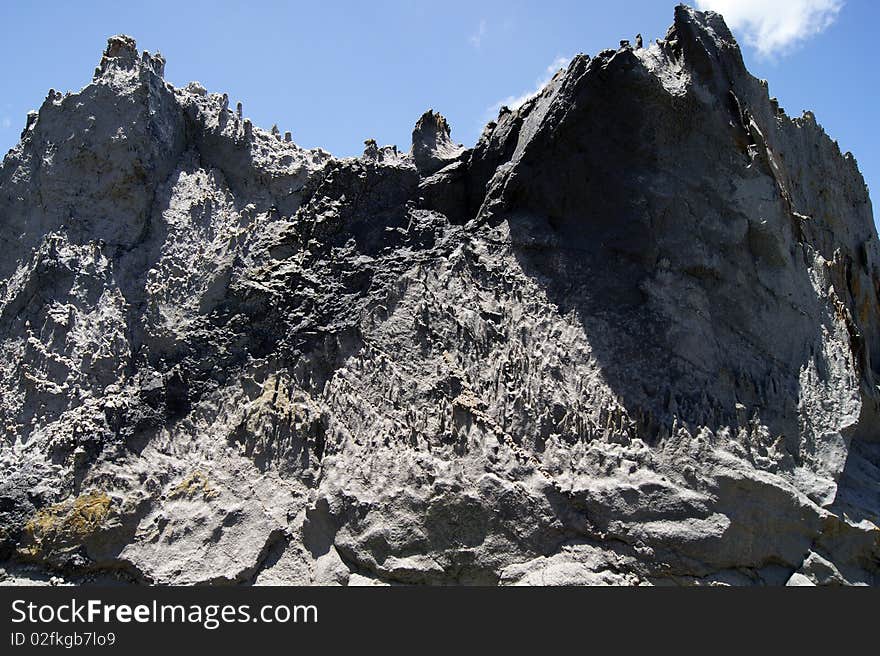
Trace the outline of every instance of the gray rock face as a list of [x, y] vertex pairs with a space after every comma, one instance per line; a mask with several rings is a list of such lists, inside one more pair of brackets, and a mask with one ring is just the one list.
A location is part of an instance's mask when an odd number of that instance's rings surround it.
[[790, 119], [745, 69], [736, 43], [720, 16], [679, 7], [667, 38], [649, 47], [580, 55], [536, 97], [488, 125], [473, 150], [453, 145], [445, 119], [430, 111], [416, 125], [411, 155], [369, 141], [363, 158], [338, 159], [262, 130], [196, 82], [180, 90], [162, 80], [163, 58], [139, 53], [130, 37], [112, 37], [92, 83], [74, 95], [50, 94], [0, 167], [0, 450], [0, 555], [11, 581], [61, 575], [75, 581], [111, 576], [144, 583], [373, 584], [878, 584], [880, 573], [880, 250], [866, 187], [851, 154], [842, 154], [809, 113]]
[[431, 175], [462, 156], [466, 150], [463, 145], [452, 142], [451, 137], [451, 130], [445, 118], [432, 110], [428, 110], [417, 122], [412, 135], [412, 142], [411, 155], [414, 163], [421, 175]]

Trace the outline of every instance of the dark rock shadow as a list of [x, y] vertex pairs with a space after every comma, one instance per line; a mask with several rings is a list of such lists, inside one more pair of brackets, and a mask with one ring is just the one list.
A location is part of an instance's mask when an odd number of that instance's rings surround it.
[[[799, 453], [800, 370], [814, 358], [822, 377], [823, 331], [834, 331], [824, 299], [818, 299], [792, 227], [791, 211], [769, 171], [742, 150], [742, 131], [729, 104], [670, 94], [631, 51], [602, 54], [589, 63], [587, 73], [562, 88], [566, 112], [538, 127], [503, 180], [490, 183], [487, 197], [497, 199], [485, 218], [490, 222], [507, 221], [512, 250], [524, 272], [538, 283], [561, 314], [572, 313], [579, 319], [605, 379], [649, 443], [670, 430], [674, 420], [695, 427], [749, 427], [756, 418], [776, 436], [783, 435], [790, 454]], [[754, 190], [752, 199], [737, 197], [735, 185]], [[577, 74], [577, 62], [568, 71], [569, 78]]]

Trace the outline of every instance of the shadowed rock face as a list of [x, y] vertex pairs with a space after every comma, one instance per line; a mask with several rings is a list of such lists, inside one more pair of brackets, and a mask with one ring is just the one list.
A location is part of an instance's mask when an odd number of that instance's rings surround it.
[[113, 576], [144, 583], [812, 584], [877, 583], [880, 567], [880, 250], [867, 191], [852, 155], [842, 154], [809, 113], [789, 119], [768, 96], [766, 84], [748, 75], [734, 39], [720, 16], [679, 7], [667, 38], [649, 47], [578, 56], [533, 99], [489, 124], [473, 150], [455, 145], [444, 117], [429, 111], [417, 123], [409, 155], [368, 141], [363, 158], [337, 159], [258, 128], [196, 82], [180, 90], [162, 80], [164, 58], [139, 52], [129, 37], [112, 37], [91, 84], [75, 95], [50, 94], [0, 167], [0, 457], [0, 550], [13, 579], [60, 573], [77, 581]]

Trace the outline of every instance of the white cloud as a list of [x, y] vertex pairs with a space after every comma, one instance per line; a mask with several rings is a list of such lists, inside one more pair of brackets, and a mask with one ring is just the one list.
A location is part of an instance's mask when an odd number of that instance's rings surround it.
[[12, 126], [11, 118], [7, 116], [6, 116], [2, 118], [2, 128], [4, 129], [8, 129]]
[[761, 55], [768, 56], [785, 52], [802, 41], [822, 32], [834, 22], [843, 6], [843, 0], [697, 0], [698, 7], [704, 10], [709, 9], [722, 14], [731, 29], [749, 45], [755, 47]]
[[559, 56], [551, 64], [546, 67], [544, 76], [537, 81], [534, 89], [517, 96], [509, 96], [491, 106], [487, 110], [487, 115], [493, 118], [504, 105], [515, 111], [527, 101], [538, 94], [550, 81], [560, 68], [566, 67], [572, 58]]
[[477, 31], [472, 35], [469, 38], [470, 43], [476, 48], [480, 48], [483, 39], [487, 32], [487, 23], [485, 19], [481, 19]]

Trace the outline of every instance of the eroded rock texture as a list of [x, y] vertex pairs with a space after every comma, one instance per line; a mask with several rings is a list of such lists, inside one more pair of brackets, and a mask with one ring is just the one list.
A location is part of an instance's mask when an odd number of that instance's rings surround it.
[[85, 580], [99, 575], [156, 583], [785, 584], [878, 583], [880, 562], [880, 252], [868, 194], [852, 155], [842, 154], [809, 113], [790, 119], [745, 70], [739, 49], [720, 16], [679, 7], [665, 41], [578, 57], [518, 111], [503, 110], [471, 150], [454, 144], [444, 117], [429, 111], [418, 121], [410, 154], [369, 142], [362, 158], [337, 159], [260, 129], [196, 82], [180, 90], [163, 81], [163, 58], [139, 53], [129, 37], [112, 37], [92, 83], [76, 94], [50, 93], [0, 168], [0, 468], [0, 540], [6, 565]]

